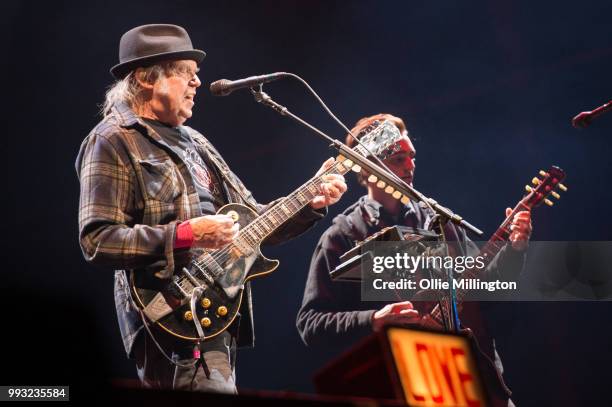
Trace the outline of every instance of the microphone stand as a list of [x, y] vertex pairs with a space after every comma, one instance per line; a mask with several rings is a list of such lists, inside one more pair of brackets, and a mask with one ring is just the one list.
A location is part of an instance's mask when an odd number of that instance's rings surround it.
[[251, 88], [252, 94], [257, 102], [269, 107], [276, 111], [283, 116], [286, 116], [306, 127], [325, 140], [330, 143], [330, 147], [334, 147], [345, 157], [358, 164], [367, 171], [379, 174], [388, 179], [398, 190], [417, 202], [423, 202], [434, 210], [434, 212], [460, 226], [480, 236], [484, 233], [481, 230], [467, 222], [460, 216], [454, 213], [449, 209], [440, 205], [437, 201], [424, 195], [405, 182], [389, 174], [387, 170], [374, 163], [353, 150], [343, 143], [331, 137], [288, 110], [287, 107], [281, 105], [272, 99], [267, 93], [263, 92], [263, 86], [259, 84], [259, 89]]
[[[427, 197], [402, 180], [395, 177], [387, 171], [365, 157], [351, 149], [343, 143], [329, 136], [290, 111], [284, 106], [273, 100], [267, 93], [263, 92], [263, 84], [259, 84], [257, 88], [254, 87], [250, 89], [256, 101], [271, 108], [283, 116], [288, 117], [306, 127], [322, 138], [330, 143], [330, 147], [334, 147], [344, 156], [360, 166], [368, 172], [375, 173], [384, 178], [398, 190], [417, 202], [423, 202], [428, 206], [440, 217], [441, 228], [447, 219], [480, 236], [484, 233], [481, 230], [467, 222], [460, 216], [454, 213], [449, 209], [438, 204], [437, 201]], [[459, 328], [459, 322], [456, 304], [456, 300], [452, 281], [449, 281], [450, 307], [449, 326], [449, 330], [458, 332]], [[452, 280], [451, 271], [447, 269], [449, 280]]]

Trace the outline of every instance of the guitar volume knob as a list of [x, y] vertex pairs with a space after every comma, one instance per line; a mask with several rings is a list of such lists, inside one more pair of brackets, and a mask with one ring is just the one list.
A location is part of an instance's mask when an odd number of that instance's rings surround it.
[[186, 321], [192, 321], [193, 319], [193, 315], [191, 311], [186, 311], [183, 316]]
[[203, 317], [200, 322], [203, 327], [206, 328], [211, 327], [209, 326], [213, 323], [212, 322], [209, 317]]
[[212, 303], [210, 299], [205, 297], [206, 298], [202, 298], [200, 302], [201, 306], [205, 309], [208, 309], [211, 305]]
[[223, 306], [219, 306], [217, 310], [217, 314], [222, 317], [227, 315], [228, 311], [227, 307]]

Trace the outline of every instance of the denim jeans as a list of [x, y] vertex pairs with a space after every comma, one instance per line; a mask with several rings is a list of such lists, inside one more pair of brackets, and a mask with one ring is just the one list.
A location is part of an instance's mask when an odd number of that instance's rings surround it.
[[236, 342], [234, 337], [226, 331], [204, 342], [201, 347], [201, 359], [195, 359], [193, 353], [193, 345], [185, 341], [176, 340], [158, 332], [153, 332], [155, 339], [160, 345], [164, 351], [176, 364], [170, 362], [160, 351], [147, 332], [142, 332], [134, 345], [134, 355], [139, 378], [144, 388], [159, 388], [237, 394], [235, 375]]

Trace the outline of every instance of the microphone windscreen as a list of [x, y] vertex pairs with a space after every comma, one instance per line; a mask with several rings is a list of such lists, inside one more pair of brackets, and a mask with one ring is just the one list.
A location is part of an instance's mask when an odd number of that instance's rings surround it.
[[231, 83], [232, 82], [226, 79], [222, 79], [211, 83], [210, 88], [209, 88], [211, 93], [215, 96], [225, 96], [232, 92], [228, 88]]

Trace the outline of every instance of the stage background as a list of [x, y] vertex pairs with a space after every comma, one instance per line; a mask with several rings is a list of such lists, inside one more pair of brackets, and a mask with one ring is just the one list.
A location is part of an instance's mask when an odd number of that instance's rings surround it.
[[[74, 393], [91, 389], [114, 378], [136, 378], [133, 363], [125, 358], [115, 317], [112, 272], [94, 269], [83, 261], [77, 239], [78, 182], [73, 164], [81, 141], [98, 121], [98, 109], [111, 78], [107, 70], [116, 63], [120, 34], [137, 25], [156, 22], [175, 23], [186, 27], [195, 45], [208, 53], [201, 67], [201, 86], [190, 125], [207, 135], [262, 203], [287, 193], [311, 176], [330, 153], [326, 144], [292, 122], [255, 103], [245, 90], [224, 98], [213, 98], [207, 90], [210, 81], [280, 71], [296, 72], [308, 81], [348, 126], [362, 116], [386, 111], [404, 117], [418, 152], [415, 187], [458, 212], [490, 235], [503, 219], [504, 209], [519, 200], [524, 186], [539, 170], [556, 163], [567, 171], [569, 191], [554, 208], [535, 211], [533, 240], [611, 240], [609, 164], [612, 113], [598, 120], [585, 130], [572, 129], [569, 119], [577, 113], [602, 104], [612, 97], [611, 3], [607, 1], [500, 1], [461, 2], [387, 1], [325, 1], [137, 2], [15, 1], [3, 3], [3, 168], [4, 207], [2, 384], [72, 384]], [[608, 395], [601, 385], [611, 363], [610, 303], [504, 304], [499, 310], [497, 342], [517, 405], [585, 405]], [[279, 271], [254, 283], [257, 347], [238, 352], [238, 383], [241, 388], [313, 392], [310, 376], [330, 355], [304, 347], [294, 326], [312, 250], [333, 217], [364, 193], [352, 178], [351, 189], [316, 228], [300, 238], [265, 253], [282, 261]], [[281, 81], [264, 87], [274, 98], [336, 138], [345, 136], [297, 82]]]

